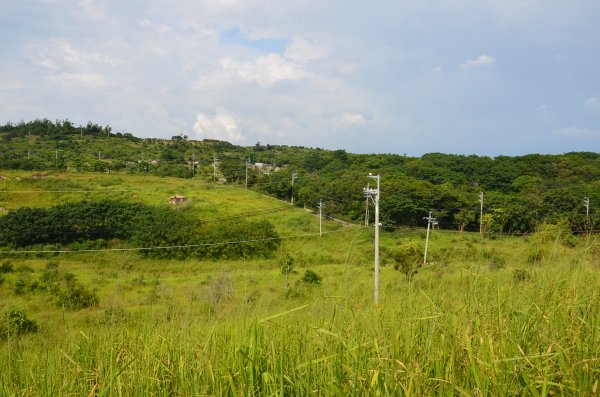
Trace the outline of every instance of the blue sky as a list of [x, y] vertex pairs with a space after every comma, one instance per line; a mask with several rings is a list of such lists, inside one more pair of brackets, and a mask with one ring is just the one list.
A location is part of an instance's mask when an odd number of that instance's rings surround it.
[[338, 149], [359, 153], [394, 153], [420, 155], [429, 152], [490, 155], [512, 155], [600, 150], [600, 5], [596, 0], [493, 0], [369, 1], [177, 0], [168, 2], [152, 0], [38, 0], [0, 1], [0, 123], [41, 118], [68, 119], [76, 123], [96, 122], [143, 137], [169, 137], [183, 132], [194, 139], [216, 138], [247, 146], [257, 142]]

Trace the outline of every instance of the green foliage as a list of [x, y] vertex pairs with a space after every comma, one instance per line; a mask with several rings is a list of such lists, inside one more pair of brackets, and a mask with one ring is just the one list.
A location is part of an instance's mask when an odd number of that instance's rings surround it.
[[21, 208], [8, 214], [0, 219], [0, 244], [7, 245], [20, 248], [37, 244], [50, 244], [54, 243], [65, 244], [96, 239], [129, 238], [137, 222], [153, 210], [141, 204], [115, 201], [100, 201], [94, 202], [82, 201], [84, 202], [64, 204], [45, 209], [41, 208]]
[[175, 212], [168, 213], [155, 213], [146, 219], [144, 223], [133, 236], [132, 242], [138, 246], [145, 247], [172, 247], [172, 248], [156, 250], [151, 249], [140, 251], [143, 255], [154, 258], [163, 258], [184, 259], [190, 257], [195, 257], [211, 259], [223, 259], [265, 257], [272, 255], [279, 245], [280, 241], [272, 223], [265, 220], [253, 222], [243, 220], [227, 221], [218, 224], [213, 222], [200, 223], [191, 221], [183, 213]]
[[[594, 203], [600, 202], [600, 185], [596, 182], [600, 175], [600, 154], [591, 152], [569, 153], [562, 155], [530, 155], [514, 157], [500, 156], [493, 158], [485, 156], [430, 153], [417, 158], [390, 154], [362, 155], [314, 148], [262, 145], [242, 147], [215, 140], [194, 141], [176, 134], [170, 140], [134, 138], [130, 133], [113, 133], [111, 127], [89, 123], [83, 126], [76, 126], [68, 120], [49, 121], [45, 119], [0, 126], [0, 168], [30, 170], [65, 170], [80, 172], [122, 172], [186, 178], [197, 177], [212, 182], [214, 157], [219, 158], [218, 177], [234, 185], [244, 184], [247, 158], [263, 166], [248, 169], [249, 187], [288, 201], [293, 193], [298, 202], [314, 209], [319, 198], [324, 198], [328, 215], [361, 221], [365, 213], [362, 189], [368, 181], [366, 176], [370, 171], [382, 175], [381, 222], [389, 228], [402, 225], [421, 226], [427, 209], [439, 211], [438, 220], [441, 228], [454, 228], [475, 231], [479, 225], [471, 219], [476, 212], [479, 191], [486, 192], [485, 212], [493, 214], [493, 222], [488, 223], [488, 236], [496, 236], [502, 233], [531, 233], [540, 223], [568, 219], [572, 231], [596, 230], [600, 224], [599, 205], [592, 205], [589, 220], [584, 215], [582, 200], [585, 195]], [[299, 175], [292, 193], [291, 174], [295, 170]]]
[[281, 271], [282, 274], [286, 274], [286, 275], [291, 273], [294, 272], [294, 258], [290, 255], [286, 253], [284, 257], [281, 260], [279, 264]]
[[466, 226], [474, 221], [475, 221], [476, 217], [474, 212], [466, 209], [462, 209], [458, 211], [460, 212], [455, 213], [454, 216], [454, 220], [455, 222], [458, 226], [459, 231], [463, 232], [464, 231]]
[[419, 244], [415, 241], [409, 241], [392, 248], [384, 249], [385, 254], [392, 260], [394, 269], [398, 270], [404, 274], [408, 280], [411, 280], [413, 276], [417, 273], [418, 269], [423, 263], [423, 250]]
[[322, 281], [322, 277], [320, 275], [313, 271], [309, 269], [307, 269], [304, 274], [301, 280], [304, 284], [309, 285], [320, 285]]
[[[116, 239], [130, 241], [138, 247], [149, 248], [139, 252], [150, 257], [183, 259], [192, 256], [211, 259], [230, 258], [268, 257], [276, 250], [280, 242], [272, 224], [266, 220], [252, 222], [243, 220], [227, 221], [220, 223], [198, 221], [189, 213], [189, 207], [185, 207], [185, 211], [174, 211], [169, 208], [150, 207], [142, 204], [117, 201], [108, 201], [84, 202], [64, 204], [46, 209], [40, 208], [21, 208], [0, 219], [0, 244], [20, 248], [38, 244], [69, 244], [76, 249], [84, 249], [105, 248], [107, 240]], [[166, 249], [154, 249], [154, 247], [173, 247]]]
[[562, 220], [555, 224], [545, 223], [540, 226], [537, 231], [528, 238], [529, 246], [529, 253], [528, 258], [530, 262], [541, 262], [548, 259], [556, 252], [559, 247], [573, 247], [576, 245], [577, 241], [571, 231], [566, 220]]
[[10, 336], [19, 335], [23, 335], [29, 333], [34, 333], [38, 331], [38, 325], [35, 320], [29, 319], [24, 309], [19, 307], [13, 307], [4, 313], [2, 318], [0, 320], [0, 339], [5, 339]]
[[57, 303], [60, 307], [63, 307], [68, 310], [78, 310], [97, 306], [99, 300], [98, 296], [95, 292], [80, 284], [76, 280], [72, 279], [66, 281], [66, 288], [59, 293]]
[[520, 282], [530, 281], [532, 277], [528, 270], [522, 269], [515, 269], [513, 272], [513, 280]]
[[0, 273], [12, 273], [14, 270], [12, 263], [9, 261], [4, 261], [0, 266]]

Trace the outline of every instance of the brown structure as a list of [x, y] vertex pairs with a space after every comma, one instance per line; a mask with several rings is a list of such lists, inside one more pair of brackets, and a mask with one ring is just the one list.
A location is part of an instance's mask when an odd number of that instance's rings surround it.
[[184, 202], [187, 200], [186, 196], [180, 195], [176, 195], [169, 198], [169, 204], [179, 204]]

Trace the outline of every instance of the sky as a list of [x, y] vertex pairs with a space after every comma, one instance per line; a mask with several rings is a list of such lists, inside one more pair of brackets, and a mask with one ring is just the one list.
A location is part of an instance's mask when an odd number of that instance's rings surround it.
[[129, 132], [140, 137], [168, 138], [182, 133], [192, 139], [221, 139], [239, 145], [270, 144], [341, 149], [354, 153], [393, 153], [417, 156], [430, 152], [488, 155], [558, 154], [573, 151], [600, 151], [600, 0], [280, 0], [36, 0], [0, 0], [0, 124], [43, 118], [110, 125], [114, 132]]

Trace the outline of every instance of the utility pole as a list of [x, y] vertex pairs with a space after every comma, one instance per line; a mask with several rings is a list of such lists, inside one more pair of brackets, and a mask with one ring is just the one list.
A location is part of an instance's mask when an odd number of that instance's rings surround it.
[[248, 187], [248, 170], [250, 163], [250, 157], [248, 157], [246, 162], [245, 165], [246, 166], [245, 173], [245, 189], [249, 188]]
[[98, 155], [98, 160], [102, 159], [101, 158], [101, 153], [99, 150]]
[[584, 197], [584, 206], [586, 209], [586, 219], [589, 220], [589, 216], [590, 202], [588, 197]]
[[589, 230], [590, 228], [589, 218], [589, 214], [590, 204], [589, 197], [584, 197], [584, 206], [586, 209], [586, 223]]
[[482, 220], [483, 215], [483, 211], [484, 193], [482, 192], [481, 191], [479, 195], [480, 203], [480, 236], [483, 236], [483, 218]]
[[[365, 207], [365, 226], [368, 227], [369, 225], [369, 198], [370, 197], [366, 196]], [[368, 183], [366, 189], [367, 190], [371, 189], [370, 188], [370, 183]]]
[[83, 139], [83, 135], [82, 128], [80, 128], [80, 139], [82, 140]]
[[324, 206], [324, 205], [321, 198], [319, 201], [318, 207], [319, 209], [319, 232], [321, 238], [322, 236], [322, 210]]
[[192, 162], [193, 176], [195, 176], [195, 153], [193, 153], [192, 156]]
[[215, 154], [213, 162], [213, 182], [216, 182], [217, 170], [218, 164], [218, 160]]
[[375, 305], [378, 306], [379, 304], [379, 212], [380, 190], [380, 175], [375, 175], [369, 174], [368, 177], [375, 179], [377, 183], [377, 189], [365, 188], [363, 189], [367, 199], [371, 198], [374, 202], [375, 206], [375, 254], [374, 287], [374, 295]]
[[422, 218], [428, 221], [427, 228], [426, 238], [426, 242], [424, 254], [424, 259], [423, 266], [425, 266], [427, 262], [428, 246], [430, 227], [430, 226], [438, 224], [437, 223], [437, 219], [432, 217], [432, 211], [429, 211], [429, 215], [430, 216]]
[[291, 178], [291, 204], [294, 204], [294, 192], [293, 187], [294, 189], [294, 184], [295, 178], [296, 180], [298, 176], [297, 172], [293, 172]]

